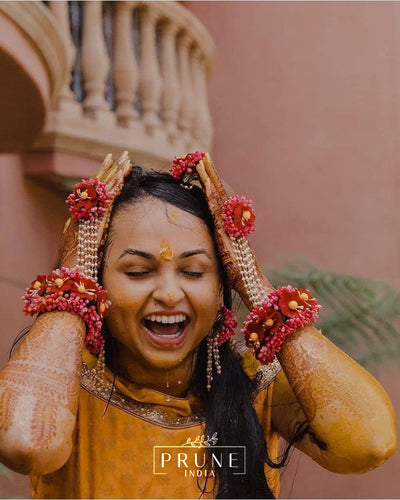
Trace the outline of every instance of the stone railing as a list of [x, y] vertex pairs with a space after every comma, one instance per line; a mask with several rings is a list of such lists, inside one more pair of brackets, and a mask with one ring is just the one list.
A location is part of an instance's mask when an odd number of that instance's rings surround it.
[[80, 2], [48, 1], [47, 7], [53, 16], [64, 41], [69, 65], [61, 92], [54, 108], [49, 114], [44, 130], [33, 146], [35, 152], [60, 151], [102, 159], [109, 151], [116, 155], [126, 148], [135, 161], [163, 169], [173, 157], [194, 149], [210, 150], [212, 140], [212, 125], [208, 106], [207, 83], [215, 57], [215, 46], [210, 36], [198, 19], [178, 2], [127, 1], [109, 2], [94, 1]]

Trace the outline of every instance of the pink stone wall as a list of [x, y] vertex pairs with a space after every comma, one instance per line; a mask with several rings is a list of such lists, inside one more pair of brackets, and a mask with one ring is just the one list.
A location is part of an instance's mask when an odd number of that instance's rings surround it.
[[[228, 183], [236, 190], [254, 200], [258, 218], [258, 230], [253, 239], [258, 257], [271, 266], [280, 259], [300, 256], [325, 269], [384, 280], [394, 285], [400, 285], [400, 216], [399, 205], [400, 183], [399, 155], [400, 115], [400, 2], [187, 2], [186, 6], [203, 22], [216, 42], [218, 59], [210, 87], [210, 103], [215, 129], [214, 161]], [[324, 470], [303, 454], [296, 451], [283, 474], [281, 498], [400, 498], [400, 458], [399, 453], [380, 468], [363, 475], [337, 475]], [[378, 378], [390, 394], [398, 414], [400, 410], [399, 368], [378, 372]]]
[[400, 99], [400, 2], [242, 2], [187, 2], [186, 6], [203, 22], [217, 44], [217, 61], [210, 87], [210, 103], [215, 129], [214, 161], [232, 187], [253, 200], [258, 214], [258, 230], [253, 240], [259, 255], [271, 266], [281, 258], [301, 256], [326, 269], [386, 280], [400, 285], [400, 213], [399, 209], [400, 171], [399, 167]]

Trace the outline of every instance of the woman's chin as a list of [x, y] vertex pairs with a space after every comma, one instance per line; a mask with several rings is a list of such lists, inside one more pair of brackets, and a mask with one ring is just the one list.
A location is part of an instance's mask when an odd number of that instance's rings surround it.
[[178, 368], [182, 365], [183, 361], [186, 357], [185, 355], [180, 356], [178, 355], [172, 356], [160, 355], [149, 355], [145, 357], [148, 364], [151, 368], [166, 371], [172, 370]]

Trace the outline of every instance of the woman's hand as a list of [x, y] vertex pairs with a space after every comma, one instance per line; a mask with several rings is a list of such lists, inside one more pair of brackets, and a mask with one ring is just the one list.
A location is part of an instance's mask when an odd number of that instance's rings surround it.
[[[109, 204], [105, 212], [99, 219], [99, 223], [97, 237], [97, 246], [99, 249], [104, 245], [107, 234], [107, 230], [114, 202], [120, 193], [123, 187], [125, 179], [133, 169], [126, 150], [121, 156], [117, 162], [113, 161], [111, 154], [107, 155], [103, 163], [95, 176], [100, 181], [105, 183], [107, 192], [110, 198]], [[77, 250], [79, 221], [71, 216], [65, 223], [64, 229], [59, 248], [59, 261], [60, 265], [71, 269], [77, 265]], [[100, 262], [102, 256], [100, 253], [98, 256]]]
[[[80, 376], [82, 360], [82, 351], [87, 327], [80, 316], [71, 314], [67, 311], [54, 311], [39, 314], [29, 332], [17, 347], [12, 357], [0, 373], [0, 460], [9, 467], [21, 473], [45, 474], [57, 470], [68, 460], [72, 447], [72, 434], [75, 424], [80, 388]], [[97, 178], [105, 183], [111, 201], [100, 221], [97, 237], [98, 249], [103, 245], [113, 203], [123, 187], [124, 180], [132, 168], [126, 151], [115, 164], [109, 154], [97, 174]], [[72, 217], [66, 224], [61, 245], [60, 264], [69, 268], [77, 266], [78, 222]]]
[[[196, 168], [197, 173], [203, 188], [204, 193], [215, 224], [215, 236], [219, 252], [231, 286], [238, 292], [248, 309], [252, 309], [255, 305], [250, 297], [239, 265], [238, 258], [235, 253], [232, 241], [222, 224], [223, 220], [222, 212], [224, 203], [229, 197], [214, 166], [211, 161], [207, 153], [199, 163]], [[257, 275], [264, 289], [265, 295], [272, 289], [272, 286], [264, 275], [257, 262], [249, 246], [250, 252], [253, 258]]]
[[[395, 415], [390, 400], [381, 385], [365, 370], [333, 344], [310, 324], [289, 336], [277, 356], [283, 368], [275, 383], [272, 413], [272, 426], [287, 440], [291, 439], [298, 424], [305, 424], [307, 432], [295, 445], [324, 467], [334, 472], [349, 473], [365, 472], [381, 464], [395, 452], [397, 444]], [[254, 305], [247, 292], [232, 242], [223, 226], [222, 207], [228, 196], [217, 173], [207, 154], [196, 168], [205, 195], [216, 226], [216, 242], [231, 284], [240, 295], [250, 310]], [[266, 296], [271, 286], [257, 264], [253, 254], [257, 275], [264, 287]]]

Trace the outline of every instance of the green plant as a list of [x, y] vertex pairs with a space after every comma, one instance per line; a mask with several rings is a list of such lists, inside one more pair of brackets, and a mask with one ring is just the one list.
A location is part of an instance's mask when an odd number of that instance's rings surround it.
[[[263, 270], [275, 287], [290, 284], [297, 287], [307, 287], [314, 296], [318, 298], [323, 307], [318, 321], [315, 326], [322, 331], [325, 336], [362, 365], [371, 370], [377, 365], [392, 360], [400, 360], [400, 292], [384, 282], [354, 276], [335, 273], [319, 269], [304, 261], [297, 261], [286, 264], [282, 269], [273, 269], [263, 266]], [[239, 308], [238, 318], [241, 325], [248, 311], [242, 304]]]

